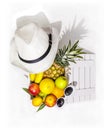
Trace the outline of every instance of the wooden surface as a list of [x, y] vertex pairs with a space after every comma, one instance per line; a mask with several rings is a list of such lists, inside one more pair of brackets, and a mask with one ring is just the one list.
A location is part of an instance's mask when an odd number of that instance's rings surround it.
[[78, 102], [87, 100], [91, 100], [95, 99], [95, 94], [96, 96], [95, 91], [95, 54], [91, 53], [89, 54], [85, 54], [83, 55], [83, 59], [76, 59], [77, 64], [73, 64], [72, 62], [71, 67], [71, 75], [69, 75], [69, 80], [70, 82], [77, 81], [77, 85], [74, 88], [73, 94], [67, 97], [66, 96], [66, 101], [67, 103], [72, 102]]

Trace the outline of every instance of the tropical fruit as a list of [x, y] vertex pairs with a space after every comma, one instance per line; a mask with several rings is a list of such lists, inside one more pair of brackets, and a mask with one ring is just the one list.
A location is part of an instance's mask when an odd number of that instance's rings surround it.
[[52, 66], [47, 70], [44, 72], [44, 77], [46, 77], [54, 79], [54, 80], [61, 75], [64, 75], [65, 71], [65, 69], [66, 68], [62, 67], [54, 62]]
[[43, 72], [42, 72], [35, 74], [31, 73], [29, 74], [30, 82], [39, 83], [40, 83], [40, 82], [43, 78]]
[[41, 73], [36, 74], [35, 79], [34, 78], [35, 83], [40, 83], [41, 79], [42, 81], [43, 76], [43, 72], [39, 72]]
[[82, 58], [84, 57], [80, 56], [80, 54], [84, 54], [86, 53], [82, 51], [83, 49], [78, 47], [78, 45], [79, 41], [75, 42], [75, 43], [72, 47], [71, 45], [71, 41], [68, 42], [70, 43], [66, 46], [65, 46], [61, 49], [59, 49], [57, 53], [53, 64], [49, 69], [44, 72], [44, 77], [46, 77], [54, 79], [54, 80], [58, 77], [65, 74], [65, 66], [66, 68], [69, 64], [70, 66], [70, 62], [76, 63], [75, 60], [75, 58]]
[[50, 94], [53, 90], [55, 86], [55, 84], [53, 80], [49, 78], [46, 78], [41, 81], [39, 87], [40, 85], [40, 91], [43, 93], [47, 95], [48, 94]]
[[31, 82], [34, 82], [36, 74], [30, 73], [29, 76]]

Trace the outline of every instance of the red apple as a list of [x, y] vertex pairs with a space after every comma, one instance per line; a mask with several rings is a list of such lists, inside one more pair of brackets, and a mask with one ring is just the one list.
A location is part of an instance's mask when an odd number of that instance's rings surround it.
[[38, 95], [40, 91], [39, 86], [39, 85], [35, 83], [31, 83], [33, 84], [30, 84], [29, 89], [29, 93], [34, 96]]

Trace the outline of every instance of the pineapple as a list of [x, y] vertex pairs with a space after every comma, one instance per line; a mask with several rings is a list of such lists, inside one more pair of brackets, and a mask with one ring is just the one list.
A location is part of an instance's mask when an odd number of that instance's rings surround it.
[[66, 46], [65, 46], [61, 49], [59, 49], [57, 53], [53, 64], [49, 69], [44, 72], [44, 76], [46, 79], [46, 77], [54, 79], [54, 80], [58, 77], [62, 75], [65, 75], [65, 68], [69, 66], [70, 64], [70, 62], [76, 63], [75, 60], [75, 58], [82, 58], [84, 57], [80, 56], [80, 54], [84, 54], [86, 53], [82, 51], [83, 49], [78, 47], [78, 45], [79, 41], [75, 42], [75, 43], [72, 47], [71, 45], [71, 41], [68, 42], [70, 43]]
[[64, 75], [65, 71], [65, 68], [59, 65], [54, 62], [50, 68], [44, 72], [44, 76], [46, 79], [46, 77], [54, 79], [54, 80], [58, 77], [62, 75]]

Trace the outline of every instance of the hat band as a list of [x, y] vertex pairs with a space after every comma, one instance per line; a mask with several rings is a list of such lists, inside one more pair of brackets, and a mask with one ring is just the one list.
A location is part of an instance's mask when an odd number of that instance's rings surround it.
[[27, 60], [22, 58], [19, 54], [18, 52], [18, 55], [19, 59], [24, 62], [27, 63], [31, 64], [34, 63], [38, 62], [45, 58], [48, 54], [50, 51], [52, 43], [52, 34], [47, 35], [49, 36], [49, 45], [45, 53], [40, 57], [36, 59], [32, 60]]

